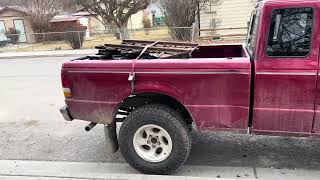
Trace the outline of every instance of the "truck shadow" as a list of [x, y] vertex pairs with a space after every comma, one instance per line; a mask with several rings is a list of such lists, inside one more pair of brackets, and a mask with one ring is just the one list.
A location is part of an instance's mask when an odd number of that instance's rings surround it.
[[286, 168], [293, 169], [295, 168], [320, 169], [320, 139], [314, 138], [275, 137], [265, 136], [242, 135], [225, 133], [221, 134], [213, 133], [193, 133], [192, 136], [193, 144], [190, 156], [186, 164], [193, 165], [226, 166], [245, 167]]

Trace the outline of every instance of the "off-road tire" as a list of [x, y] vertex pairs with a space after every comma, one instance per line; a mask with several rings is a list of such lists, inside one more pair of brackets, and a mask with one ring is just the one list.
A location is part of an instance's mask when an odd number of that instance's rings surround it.
[[[125, 160], [133, 167], [139, 171], [143, 173], [150, 174], [169, 174], [176, 170], [181, 166], [182, 166], [188, 157], [191, 149], [191, 142], [190, 133], [187, 126], [186, 122], [182, 118], [177, 112], [166, 106], [162, 105], [150, 104], [141, 107], [133, 111], [125, 120], [121, 126], [118, 139], [121, 152]], [[169, 156], [164, 160], [160, 162], [149, 162], [140, 157], [137, 153], [134, 148], [133, 142], [133, 138], [135, 133], [139, 128], [149, 124], [153, 124], [159, 126], [168, 132], [172, 140], [172, 150]]]

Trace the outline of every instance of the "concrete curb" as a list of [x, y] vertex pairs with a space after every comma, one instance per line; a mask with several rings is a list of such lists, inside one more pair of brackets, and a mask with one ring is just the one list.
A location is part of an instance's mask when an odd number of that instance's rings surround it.
[[46, 179], [64, 178], [69, 179], [116, 179], [141, 180], [164, 180], [162, 179], [182, 180], [233, 180], [237, 179], [250, 180], [256, 179], [253, 172], [252, 168], [217, 167], [205, 166], [184, 166], [176, 173], [170, 176], [154, 175], [146, 175], [138, 172], [127, 164], [121, 163], [94, 163], [72, 162], [61, 162], [39, 161], [20, 161], [0, 160], [0, 179], [37, 179], [41, 178]]
[[292, 170], [286, 169], [259, 168], [243, 167], [225, 167], [203, 166], [195, 166], [185, 165], [175, 173], [172, 175], [146, 175], [140, 173], [125, 163], [98, 163], [76, 162], [36, 161], [9, 160], [0, 160], [0, 179], [16, 180], [51, 179], [57, 180], [60, 179], [106, 179], [125, 180], [161, 180], [165, 179], [176, 180], [239, 180], [237, 179], [246, 180], [283, 180], [287, 179], [294, 180], [320, 180], [320, 171], [316, 171], [301, 169], [296, 169]]
[[52, 51], [48, 51], [30, 52], [14, 52], [4, 53], [0, 53], [0, 59], [11, 59], [30, 58], [51, 57], [62, 57], [79, 56], [83, 56], [93, 54], [95, 54], [99, 51], [95, 49], [85, 49], [83, 50], [70, 50]]
[[[0, 175], [1, 180], [5, 179], [9, 179], [8, 180], [12, 179], [16, 179], [20, 178], [24, 180], [27, 179], [36, 179], [38, 180], [42, 178], [43, 179], [62, 179], [60, 178], [67, 179], [75, 179], [79, 180], [79, 179], [106, 180], [166, 180], [164, 179], [173, 180], [235, 180], [237, 179], [223, 178], [219, 178], [199, 177], [194, 177], [174, 176], [154, 175], [147, 175], [127, 174], [85, 174], [87, 175], [71, 176], [65, 176], [67, 175], [59, 176], [48, 176], [28, 175]], [[243, 180], [252, 180], [250, 179], [240, 179]]]

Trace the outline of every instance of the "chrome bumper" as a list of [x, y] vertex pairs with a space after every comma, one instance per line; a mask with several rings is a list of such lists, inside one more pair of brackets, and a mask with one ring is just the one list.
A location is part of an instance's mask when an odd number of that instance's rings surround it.
[[73, 120], [72, 116], [71, 116], [67, 106], [64, 106], [60, 108], [60, 111], [63, 117], [66, 121], [72, 121]]

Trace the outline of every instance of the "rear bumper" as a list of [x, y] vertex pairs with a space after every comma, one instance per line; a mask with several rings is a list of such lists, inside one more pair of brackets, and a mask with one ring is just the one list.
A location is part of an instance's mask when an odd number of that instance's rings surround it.
[[66, 121], [72, 121], [73, 119], [69, 111], [67, 106], [64, 106], [60, 108], [60, 111], [63, 117]]

